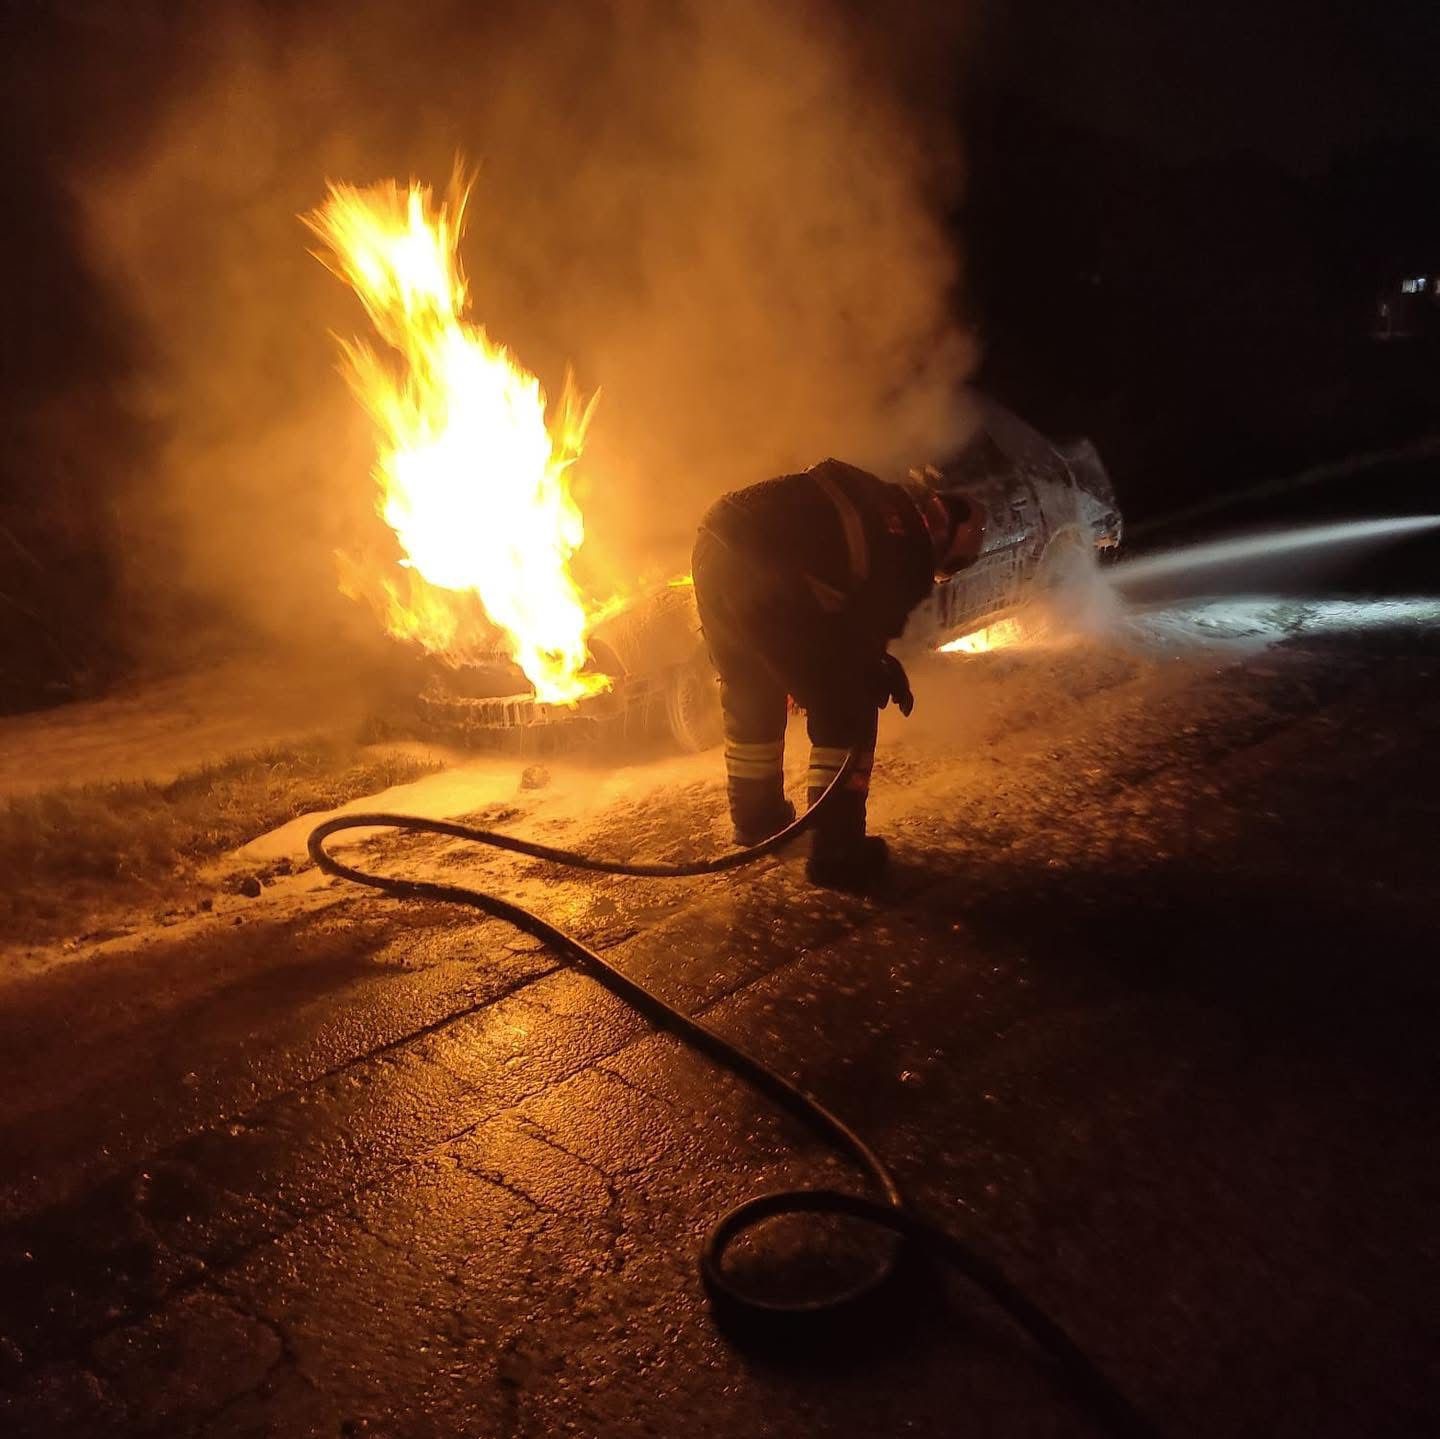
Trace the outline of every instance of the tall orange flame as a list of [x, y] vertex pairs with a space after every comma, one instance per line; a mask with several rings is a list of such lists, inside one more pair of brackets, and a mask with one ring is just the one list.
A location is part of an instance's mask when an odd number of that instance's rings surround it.
[[468, 289], [457, 253], [469, 187], [457, 178], [446, 201], [436, 204], [428, 187], [387, 182], [365, 189], [331, 182], [325, 204], [303, 219], [325, 247], [318, 257], [354, 288], [390, 357], [361, 341], [341, 342], [346, 378], [376, 424], [378, 509], [398, 540], [410, 575], [350, 576], [346, 591], [366, 590], [389, 630], [457, 663], [495, 638], [476, 627], [475, 597], [542, 701], [569, 704], [606, 686], [605, 677], [585, 672], [589, 613], [569, 565], [585, 534], [567, 472], [581, 453], [593, 403], [581, 406], [568, 379], [557, 413], [547, 426], [547, 402], [538, 380], [467, 316]]

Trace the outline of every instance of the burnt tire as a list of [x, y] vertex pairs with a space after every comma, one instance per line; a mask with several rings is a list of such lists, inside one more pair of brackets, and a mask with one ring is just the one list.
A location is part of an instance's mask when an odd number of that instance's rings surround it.
[[679, 748], [686, 752], [699, 752], [713, 747], [721, 742], [723, 734], [718, 678], [708, 660], [702, 655], [678, 671], [667, 688], [665, 698], [666, 719], [671, 734]]

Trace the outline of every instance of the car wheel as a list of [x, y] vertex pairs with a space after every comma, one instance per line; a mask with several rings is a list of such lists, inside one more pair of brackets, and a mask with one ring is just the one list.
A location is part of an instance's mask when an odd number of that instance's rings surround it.
[[720, 744], [723, 734], [718, 679], [707, 658], [701, 655], [677, 672], [666, 691], [666, 717], [671, 734], [681, 749], [687, 752], [699, 752]]

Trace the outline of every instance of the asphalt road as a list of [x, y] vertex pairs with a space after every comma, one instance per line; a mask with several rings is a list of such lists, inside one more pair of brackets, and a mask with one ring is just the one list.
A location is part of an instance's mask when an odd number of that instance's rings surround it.
[[[1440, 1430], [1436, 1360], [1436, 822], [1440, 798], [1436, 542], [1423, 536], [1387, 550], [1173, 585], [1087, 641], [934, 662], [915, 675], [919, 711], [906, 726], [887, 716], [873, 814], [898, 854], [890, 888], [871, 901], [808, 890], [798, 858], [685, 885], [556, 876], [533, 864], [382, 844], [371, 861], [506, 886], [827, 1099], [890, 1159], [915, 1203], [1002, 1262], [1169, 1436], [1416, 1436]], [[1042, 1356], [964, 1284], [942, 1277], [872, 1331], [810, 1351], [743, 1352], [715, 1332], [693, 1269], [696, 1241], [718, 1211], [776, 1183], [847, 1181], [810, 1137], [500, 923], [329, 888], [49, 970], [0, 992], [0, 1429], [6, 1435], [798, 1436], [1094, 1434]], [[710, 850], [724, 835], [717, 758], [647, 765], [573, 826], [552, 814], [540, 836], [662, 858]], [[1432, 509], [1433, 467], [1386, 477], [1392, 510]], [[1311, 516], [1363, 508], [1375, 489], [1312, 501]], [[518, 788], [511, 823], [533, 819]]]

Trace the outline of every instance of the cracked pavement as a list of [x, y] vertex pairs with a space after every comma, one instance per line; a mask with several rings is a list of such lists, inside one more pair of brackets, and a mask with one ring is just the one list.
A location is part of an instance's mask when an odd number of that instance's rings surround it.
[[[798, 857], [694, 882], [611, 880], [439, 844], [373, 840], [366, 863], [496, 886], [572, 928], [623, 968], [821, 1095], [885, 1155], [917, 1205], [998, 1259], [1169, 1435], [1415, 1436], [1440, 1425], [1431, 1330], [1435, 1279], [1434, 980], [1440, 638], [1399, 609], [1371, 628], [1317, 623], [1315, 606], [1277, 598], [1263, 643], [1206, 609], [1181, 639], [1173, 629], [923, 666], [915, 721], [885, 720], [873, 815], [898, 854], [889, 889], [870, 901], [808, 890]], [[909, 1321], [806, 1355], [737, 1350], [712, 1325], [693, 1265], [700, 1235], [723, 1209], [765, 1188], [856, 1180], [792, 1122], [499, 921], [312, 884], [308, 893], [29, 975], [0, 992], [0, 1432], [10, 1435], [380, 1436], [1081, 1435], [1096, 1432], [1034, 1350], [976, 1293], [945, 1277], [915, 1299]], [[719, 848], [724, 832], [717, 756], [641, 762], [574, 820], [518, 799], [514, 827], [603, 852], [673, 858]]]

